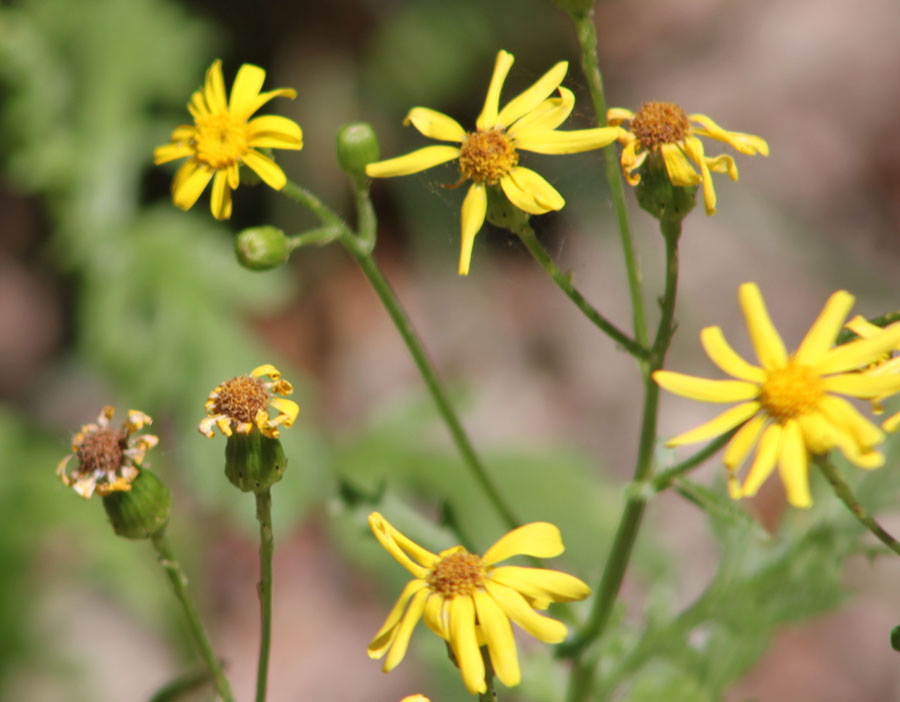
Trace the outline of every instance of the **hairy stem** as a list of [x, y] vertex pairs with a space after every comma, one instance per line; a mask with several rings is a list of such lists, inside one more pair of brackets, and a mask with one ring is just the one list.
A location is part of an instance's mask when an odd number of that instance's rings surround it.
[[256, 494], [256, 514], [260, 529], [260, 579], [258, 583], [258, 595], [260, 603], [260, 617], [261, 629], [257, 671], [256, 702], [265, 702], [267, 693], [267, 684], [271, 637], [272, 599], [272, 565], [274, 549], [274, 542], [271, 515], [271, 494], [268, 488]]

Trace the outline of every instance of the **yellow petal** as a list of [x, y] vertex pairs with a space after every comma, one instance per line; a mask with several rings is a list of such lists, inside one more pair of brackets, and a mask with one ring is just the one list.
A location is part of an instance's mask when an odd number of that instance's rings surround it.
[[500, 185], [510, 202], [521, 210], [530, 214], [541, 214], [551, 211], [560, 209], [565, 205], [565, 201], [559, 193], [541, 176], [533, 170], [518, 166], [501, 178]]
[[758, 286], [754, 283], [745, 283], [740, 286], [738, 291], [739, 301], [752, 342], [758, 359], [765, 369], [770, 370], [786, 367], [787, 362], [787, 353], [783, 343], [769, 316]]
[[700, 184], [702, 179], [693, 168], [678, 145], [668, 143], [660, 145], [660, 151], [663, 157], [669, 179], [673, 185], [680, 186], [688, 186]]
[[482, 111], [476, 119], [476, 127], [481, 130], [492, 129], [497, 123], [500, 93], [506, 77], [514, 62], [514, 57], [504, 50], [500, 50], [497, 55], [493, 72]]
[[436, 145], [422, 148], [405, 155], [369, 164], [366, 167], [366, 174], [370, 177], [390, 177], [407, 175], [421, 171], [457, 158], [460, 154], [460, 148], [444, 145]]
[[603, 127], [590, 129], [567, 131], [560, 131], [537, 128], [530, 128], [517, 131], [514, 137], [515, 147], [519, 149], [544, 154], [565, 154], [578, 153], [607, 146], [618, 138], [619, 128], [613, 127]]
[[738, 169], [734, 160], [730, 155], [725, 154], [721, 154], [714, 157], [704, 156], [705, 163], [710, 171], [718, 173], [727, 173], [731, 180], [737, 181], [739, 176]]
[[432, 109], [421, 107], [412, 108], [406, 118], [404, 124], [412, 123], [415, 128], [425, 136], [442, 141], [462, 142], [466, 137], [466, 132], [460, 124], [448, 116]]
[[379, 659], [384, 655], [396, 636], [396, 629], [411, 598], [417, 593], [427, 588], [427, 583], [423, 580], [418, 580], [409, 581], [389, 613], [384, 623], [367, 647], [367, 652], [370, 658]]
[[760, 137], [749, 134], [724, 130], [710, 118], [702, 114], [693, 114], [689, 116], [689, 120], [698, 122], [703, 125], [703, 129], [693, 129], [694, 134], [705, 136], [727, 143], [741, 153], [748, 155], [754, 155], [758, 153], [768, 157], [769, 149], [767, 142]]
[[299, 413], [299, 407], [296, 402], [285, 398], [275, 397], [270, 399], [270, 405], [278, 411], [282, 418], [280, 422], [286, 427], [290, 427], [294, 422]]
[[265, 115], [252, 119], [248, 124], [248, 145], [252, 147], [267, 148], [298, 149], [303, 147], [302, 131], [299, 125], [290, 119], [276, 115]]
[[536, 108], [552, 93], [557, 89], [565, 76], [568, 66], [568, 61], [561, 61], [556, 64], [531, 86], [507, 103], [497, 116], [496, 125], [506, 127]]
[[856, 315], [844, 325], [858, 336], [865, 339], [870, 338], [882, 332], [882, 328], [874, 324], [861, 315]]
[[273, 160], [261, 153], [251, 149], [246, 152], [242, 158], [242, 162], [250, 168], [268, 185], [275, 190], [281, 190], [287, 182], [286, 176], [282, 170]]
[[607, 110], [606, 120], [608, 124], [612, 126], [616, 126], [620, 124], [624, 121], [631, 121], [634, 117], [634, 112], [624, 108], [611, 108]]
[[873, 362], [880, 360], [883, 355], [897, 346], [900, 341], [900, 323], [895, 323], [885, 328], [878, 334], [866, 339], [859, 339], [829, 350], [823, 359], [815, 365], [815, 370], [821, 374], [837, 373], [862, 368]]
[[222, 220], [230, 218], [232, 211], [232, 202], [227, 182], [227, 172], [223, 171], [217, 171], [214, 176], [210, 201], [210, 209], [215, 219]]
[[670, 371], [661, 370], [654, 372], [652, 376], [655, 382], [666, 390], [678, 395], [701, 401], [723, 403], [750, 400], [756, 398], [760, 391], [757, 385], [743, 381], [729, 380], [716, 380], [701, 378]]
[[424, 618], [427, 626], [435, 633], [439, 636], [449, 641], [449, 623], [448, 600], [443, 596], [436, 593], [432, 593], [427, 600], [424, 614]]
[[[417, 578], [427, 578], [430, 569], [438, 560], [437, 556], [416, 544], [402, 534], [377, 512], [372, 512], [368, 518], [368, 524], [373, 533], [384, 548], [402, 565]], [[410, 556], [416, 559], [417, 563], [411, 560]]]
[[668, 440], [666, 445], [671, 447], [704, 441], [723, 434], [746, 421], [760, 410], [761, 404], [757, 401], [742, 403], [726, 410], [713, 419], [693, 429]]
[[701, 178], [706, 214], [711, 215], [715, 213], [716, 209], [716, 196], [712, 179], [704, 152], [702, 142], [694, 136], [687, 136], [684, 141], [684, 151], [687, 156], [698, 165], [701, 171]]
[[764, 370], [756, 366], [751, 365], [735, 352], [725, 339], [720, 327], [716, 326], [703, 328], [700, 335], [701, 343], [705, 351], [714, 364], [727, 374], [739, 379], [761, 384], [765, 381], [767, 376]]
[[203, 95], [207, 106], [210, 111], [214, 113], [224, 113], [227, 108], [225, 91], [221, 60], [217, 58], [207, 71]]
[[742, 488], [742, 497], [753, 497], [775, 468], [781, 442], [782, 428], [779, 424], [770, 424], [762, 433], [756, 455]]
[[887, 432], [891, 433], [895, 432], [900, 424], [900, 412], [896, 413], [882, 423], [882, 428]]
[[475, 610], [473, 600], [468, 596], [457, 596], [452, 599], [449, 606], [449, 612], [450, 644], [462, 675], [464, 684], [470, 694], [478, 694], [486, 691], [485, 670], [475, 630]]
[[792, 506], [800, 508], [808, 508], [812, 506], [812, 499], [810, 494], [809, 485], [808, 453], [797, 420], [789, 420], [783, 427], [782, 436], [779, 449], [778, 468], [788, 501]]
[[879, 376], [866, 373], [846, 373], [821, 379], [824, 391], [838, 393], [864, 399], [869, 399], [900, 392], [900, 375], [884, 376]]
[[383, 672], [388, 672], [398, 665], [405, 655], [411, 635], [423, 612], [429, 593], [428, 589], [421, 589], [415, 594], [406, 611], [397, 629], [382, 668]]
[[591, 594], [591, 589], [588, 585], [576, 577], [562, 572], [548, 569], [513, 566], [502, 566], [491, 570], [489, 576], [492, 580], [515, 590], [529, 598], [557, 602], [565, 602], [582, 600]]
[[246, 119], [253, 111], [248, 111], [255, 103], [264, 82], [266, 73], [262, 68], [249, 64], [243, 64], [238, 71], [233, 84], [228, 107], [230, 113], [238, 119]]
[[500, 681], [509, 688], [518, 685], [521, 680], [521, 675], [517, 655], [516, 646], [509, 619], [502, 610], [486, 592], [475, 590], [473, 595], [479, 626], [483, 634], [489, 653], [492, 666]]
[[819, 363], [834, 344], [844, 322], [854, 303], [854, 297], [842, 289], [832, 294], [828, 299], [819, 315], [803, 339], [794, 356], [795, 361], [799, 364], [814, 366]]
[[492, 565], [516, 555], [526, 555], [541, 558], [553, 558], [564, 552], [564, 547], [559, 530], [556, 526], [547, 522], [534, 522], [517, 528], [504, 535], [487, 550], [482, 559], [485, 565]]
[[649, 152], [643, 150], [639, 155], [635, 152], [639, 143], [635, 140], [629, 140], [624, 147], [621, 156], [621, 163], [623, 174], [630, 186], [636, 186], [640, 181], [640, 174], [635, 172], [643, 163], [646, 159]]
[[472, 184], [469, 189], [462, 205], [461, 216], [461, 248], [458, 269], [458, 274], [464, 276], [468, 275], [470, 267], [473, 247], [475, 237], [483, 225], [487, 209], [487, 195], [485, 186], [481, 184]]
[[246, 119], [257, 111], [265, 104], [275, 97], [286, 97], [290, 99], [295, 99], [297, 94], [294, 89], [286, 88], [280, 88], [258, 94], [255, 99], [247, 103], [238, 115], [233, 110], [232, 113], [241, 118]]
[[540, 105], [509, 127], [507, 134], [512, 137], [521, 132], [533, 129], [542, 129], [553, 130], [562, 124], [568, 117], [574, 107], [575, 98], [571, 90], [559, 86], [558, 90], [559, 96], [544, 100]]
[[561, 622], [539, 614], [530, 606], [523, 596], [513, 589], [487, 579], [483, 586], [508, 617], [527, 632], [536, 638], [547, 643], [558, 643], [564, 640], [567, 634], [567, 628]]
[[213, 171], [207, 167], [189, 159], [179, 170], [173, 182], [173, 199], [175, 206], [187, 211], [197, 200], [213, 176]]
[[735, 471], [743, 464], [753, 447], [767, 419], [764, 414], [759, 414], [747, 422], [741, 427], [728, 444], [723, 455], [723, 462], [730, 471]]
[[852, 405], [842, 398], [832, 395], [825, 395], [818, 404], [818, 408], [830, 422], [842, 429], [853, 438], [862, 450], [867, 450], [884, 441], [885, 437], [876, 425], [867, 419]]
[[194, 155], [194, 148], [185, 143], [172, 143], [158, 147], [154, 149], [154, 165], [158, 165], [182, 158]]

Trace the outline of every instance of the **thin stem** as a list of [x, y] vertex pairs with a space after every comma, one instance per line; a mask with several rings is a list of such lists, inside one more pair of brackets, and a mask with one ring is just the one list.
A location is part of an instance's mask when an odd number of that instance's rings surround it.
[[894, 537], [881, 527], [879, 523], [872, 517], [858, 501], [850, 488], [842, 479], [837, 469], [830, 461], [827, 455], [815, 456], [815, 461], [838, 496], [857, 519], [861, 523], [877, 538], [896, 554], [900, 555], [900, 543]]
[[256, 494], [256, 514], [260, 529], [260, 579], [258, 583], [258, 593], [260, 604], [260, 612], [261, 630], [257, 673], [256, 702], [265, 702], [267, 691], [267, 681], [271, 636], [272, 598], [272, 566], [274, 543], [271, 515], [271, 494], [269, 488]]
[[690, 457], [670, 468], [657, 474], [652, 480], [653, 488], [657, 493], [667, 488], [680, 476], [701, 464], [716, 453], [728, 443], [736, 432], [737, 428], [718, 437], [702, 449]]
[[479, 702], [495, 702], [498, 700], [494, 686], [494, 670], [486, 647], [482, 645], [481, 650], [482, 657], [484, 661], [485, 671], [485, 678], [486, 688], [485, 692], [479, 694]]
[[[625, 264], [632, 307], [634, 332], [637, 343], [642, 347], [647, 347], [649, 343], [640, 276], [628, 221], [624, 190], [615, 144], [611, 144], [603, 149], [605, 164], [605, 173], [609, 186], [615, 209]], [[581, 51], [581, 66], [587, 82], [598, 126], [607, 126], [607, 106], [597, 53], [597, 38], [593, 17], [593, 9], [579, 18], [573, 18], [577, 36]]]
[[567, 295], [591, 322], [634, 357], [645, 361], [649, 356], [650, 351], [636, 342], [610, 322], [584, 298], [572, 283], [570, 275], [564, 274], [550, 257], [538, 240], [533, 229], [530, 225], [526, 224], [517, 228], [516, 233], [534, 258], [548, 274], [562, 291]]
[[214, 686], [219, 695], [224, 702], [234, 702], [234, 698], [220, 662], [216, 657], [187, 588], [188, 580], [178, 561], [174, 557], [164, 528], [150, 537], [151, 542], [158, 555], [159, 562], [165, 570], [177, 598], [181, 604], [193, 639], [207, 667]]
[[314, 245], [319, 246], [327, 245], [337, 239], [340, 235], [340, 228], [334, 225], [329, 225], [310, 230], [293, 236], [288, 237], [288, 245], [290, 250], [293, 251], [304, 246]]
[[500, 517], [510, 529], [518, 527], [520, 523], [499, 493], [466, 433], [450, 402], [447, 394], [430, 359], [409, 318], [372, 255], [376, 222], [365, 188], [356, 190], [356, 199], [359, 209], [360, 228], [362, 233], [359, 237], [314, 195], [305, 189], [289, 181], [281, 192], [313, 212], [324, 224], [340, 226], [341, 232], [340, 241], [355, 260], [370, 283], [395, 325], [422, 377], [466, 465]]

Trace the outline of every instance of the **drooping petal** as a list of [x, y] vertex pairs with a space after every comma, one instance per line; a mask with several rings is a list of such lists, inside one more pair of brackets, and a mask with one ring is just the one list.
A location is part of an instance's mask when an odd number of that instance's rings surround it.
[[542, 103], [547, 97], [557, 89], [565, 76], [568, 66], [568, 61], [561, 61], [556, 64], [531, 86], [507, 103], [497, 116], [496, 125], [506, 127], [525, 115]]
[[275, 190], [281, 190], [285, 185], [287, 181], [285, 174], [279, 166], [271, 159], [260, 152], [250, 149], [242, 157], [242, 162], [250, 168], [268, 185]]
[[499, 108], [499, 99], [501, 90], [506, 77], [514, 62], [514, 57], [504, 50], [500, 50], [497, 55], [493, 72], [482, 110], [476, 120], [476, 127], [480, 130], [487, 130], [496, 126]]
[[398, 665], [405, 655], [411, 635], [417, 623], [422, 616], [429, 593], [428, 589], [420, 589], [413, 597], [397, 629], [387, 655], [382, 666], [383, 672], [388, 672]]
[[545, 100], [533, 110], [518, 120], [507, 129], [507, 134], [512, 137], [522, 131], [534, 129], [542, 129], [553, 130], [562, 124], [568, 117], [574, 107], [575, 97], [570, 89], [558, 87], [559, 96]]
[[227, 182], [227, 173], [221, 170], [216, 172], [213, 181], [210, 202], [210, 209], [215, 219], [220, 220], [224, 220], [230, 218], [232, 211], [232, 202]]
[[800, 508], [809, 508], [812, 504], [809, 486], [809, 457], [799, 425], [796, 420], [789, 420], [784, 425], [779, 448], [778, 463], [778, 468], [788, 501], [792, 506]]
[[468, 275], [470, 267], [473, 247], [475, 237], [483, 225], [487, 210], [487, 195], [485, 185], [476, 183], [471, 185], [463, 202], [461, 212], [461, 248], [457, 274], [464, 276]]
[[771, 321], [759, 289], [755, 283], [743, 283], [739, 288], [738, 295], [739, 301], [752, 342], [758, 359], [766, 370], [784, 368], [787, 362], [787, 352], [780, 336]]
[[671, 447], [704, 441], [721, 435], [740, 425], [746, 421], [760, 410], [761, 404], [756, 400], [739, 404], [726, 410], [711, 420], [691, 430], [669, 439], [665, 445]]
[[486, 592], [479, 590], [474, 590], [473, 595], [477, 618], [487, 646], [492, 666], [500, 681], [509, 688], [520, 684], [521, 677], [515, 641], [509, 619], [495, 601]]
[[555, 525], [545, 522], [534, 522], [514, 529], [495, 542], [485, 553], [482, 559], [485, 565], [489, 566], [516, 555], [526, 555], [541, 558], [553, 558], [564, 552], [564, 547], [559, 529]]
[[828, 374], [860, 369], [875, 361], [880, 360], [882, 355], [895, 348], [900, 344], [900, 323], [895, 323], [883, 329], [881, 333], [866, 339], [858, 339], [829, 350], [821, 361], [815, 364], [815, 370], [821, 374]]
[[416, 579], [408, 582], [404, 589], [389, 613], [384, 623], [367, 647], [367, 652], [370, 658], [379, 659], [383, 656], [394, 640], [396, 633], [395, 629], [400, 622], [410, 600], [415, 594], [427, 588], [427, 583], [423, 580]]
[[631, 121], [634, 117], [634, 112], [625, 108], [614, 107], [607, 110], [607, 116], [606, 114], [607, 123], [612, 126], [616, 126], [620, 124], [624, 121]]
[[531, 607], [522, 595], [513, 589], [490, 580], [485, 580], [484, 587], [508, 617], [527, 632], [536, 638], [547, 643], [558, 643], [564, 640], [567, 634], [567, 629], [565, 625], [558, 621], [539, 614]]
[[701, 178], [705, 209], [707, 215], [711, 215], [715, 213], [716, 209], [716, 196], [713, 182], [705, 156], [702, 142], [697, 138], [693, 136], [687, 136], [684, 141], [684, 153], [701, 169]]
[[779, 453], [782, 431], [781, 424], [770, 424], [762, 433], [755, 458], [748, 472], [747, 477], [742, 487], [742, 496], [751, 497], [755, 495], [761, 486], [774, 470]]
[[216, 59], [207, 71], [205, 84], [203, 94], [204, 99], [209, 110], [214, 113], [220, 113], [225, 112], [227, 108], [226, 97], [222, 67], [222, 60]]
[[475, 606], [470, 596], [455, 596], [451, 601], [449, 607], [449, 614], [450, 644], [463, 677], [463, 681], [470, 694], [478, 694], [486, 691], [485, 672], [484, 664], [477, 639], [475, 627]]
[[760, 391], [758, 386], [749, 382], [734, 380], [717, 380], [701, 378], [670, 371], [660, 370], [652, 374], [654, 381], [663, 388], [668, 391], [681, 396], [701, 401], [723, 403], [742, 401], [754, 399], [758, 396]]
[[248, 133], [248, 143], [249, 147], [292, 149], [301, 149], [303, 145], [302, 129], [297, 123], [290, 119], [276, 115], [264, 115], [250, 120], [247, 125]]
[[437, 593], [432, 593], [427, 600], [424, 614], [424, 618], [427, 626], [435, 633], [446, 640], [449, 640], [449, 617], [448, 608], [449, 602], [444, 596]]
[[728, 444], [723, 455], [723, 463], [732, 472], [736, 470], [743, 464], [753, 447], [767, 419], [764, 414], [760, 414], [748, 421], [741, 427]]
[[636, 151], [639, 143], [633, 139], [627, 142], [622, 150], [621, 159], [621, 164], [624, 176], [629, 185], [635, 186], [639, 183], [641, 178], [640, 174], [636, 172], [646, 159], [649, 152], [645, 150], [638, 155]]
[[496, 582], [511, 588], [532, 599], [547, 600], [553, 602], [565, 602], [582, 600], [590, 595], [591, 588], [577, 577], [558, 571], [540, 568], [513, 566], [501, 566], [491, 570], [489, 577]]
[[703, 125], [703, 129], [693, 129], [694, 134], [705, 136], [727, 143], [741, 153], [748, 155], [754, 155], [758, 153], [768, 157], [769, 151], [767, 142], [760, 137], [749, 134], [724, 130], [710, 118], [702, 114], [693, 114], [689, 116], [689, 120], [697, 122]]
[[603, 127], [582, 130], [564, 131], [550, 130], [539, 128], [531, 128], [516, 132], [513, 139], [517, 149], [546, 154], [565, 154], [578, 153], [604, 147], [617, 140], [619, 133], [619, 127]]
[[290, 427], [296, 419], [299, 413], [299, 405], [295, 402], [286, 398], [272, 397], [269, 404], [278, 411], [280, 422], [286, 427]]
[[703, 328], [700, 335], [701, 343], [705, 351], [714, 364], [727, 374], [739, 379], [761, 384], [766, 380], [766, 374], [764, 370], [745, 361], [730, 345], [726, 340], [720, 327], [716, 326]]
[[660, 151], [663, 157], [669, 179], [673, 185], [682, 187], [700, 184], [702, 179], [696, 172], [678, 145], [669, 143], [665, 143], [660, 146]]
[[[368, 518], [368, 523], [373, 533], [384, 548], [402, 565], [417, 578], [427, 578], [430, 569], [438, 560], [437, 556], [416, 544], [406, 537], [396, 529], [379, 513], [373, 511]], [[414, 562], [410, 557], [411, 556], [419, 562]]]
[[242, 120], [247, 118], [253, 111], [248, 111], [255, 103], [264, 82], [266, 73], [262, 68], [249, 64], [243, 64], [238, 71], [233, 84], [228, 107], [230, 113], [237, 119]]
[[862, 449], [869, 449], [884, 441], [885, 437], [882, 431], [873, 423], [867, 419], [852, 405], [842, 398], [832, 395], [825, 395], [818, 404], [818, 408], [831, 423], [840, 427], [853, 438]]
[[738, 181], [739, 175], [737, 166], [734, 160], [730, 155], [725, 154], [721, 154], [714, 157], [704, 156], [705, 163], [710, 171], [718, 173], [728, 174], [729, 178], [734, 181]]
[[794, 356], [796, 363], [815, 367], [823, 358], [833, 345], [842, 326], [854, 303], [854, 297], [846, 291], [840, 290], [832, 294], [828, 299], [819, 315], [803, 339]]
[[460, 154], [460, 148], [444, 145], [435, 145], [422, 148], [405, 155], [369, 164], [366, 167], [366, 174], [371, 178], [401, 176], [416, 173], [457, 158]]
[[197, 200], [213, 176], [213, 171], [204, 165], [200, 165], [193, 159], [185, 163], [176, 174], [173, 184], [173, 200], [175, 205], [184, 210], [190, 209]]
[[404, 121], [404, 124], [412, 124], [422, 134], [427, 137], [443, 141], [450, 141], [460, 143], [466, 138], [466, 131], [457, 121], [444, 114], [432, 109], [421, 107], [416, 107], [411, 109]]
[[506, 175], [501, 178], [500, 185], [507, 197], [513, 205], [530, 214], [540, 214], [560, 209], [565, 205], [565, 201], [555, 188], [536, 172], [527, 168], [516, 166]]

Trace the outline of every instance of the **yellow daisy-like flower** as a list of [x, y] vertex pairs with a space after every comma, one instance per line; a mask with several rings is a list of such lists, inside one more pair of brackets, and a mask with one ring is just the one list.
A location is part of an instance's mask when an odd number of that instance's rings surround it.
[[[727, 173], [732, 180], [738, 181], [738, 170], [733, 158], [726, 154], [711, 157], [705, 156], [703, 144], [698, 137], [703, 136], [727, 143], [742, 154], [769, 156], [768, 142], [755, 135], [724, 130], [711, 119], [703, 114], [688, 115], [674, 102], [644, 102], [637, 113], [623, 108], [608, 109], [607, 119], [610, 126], [630, 122], [629, 131], [623, 131], [618, 139], [623, 146], [621, 161], [624, 176], [630, 185], [635, 186], [640, 182], [640, 175], [636, 172], [650, 155], [657, 154], [661, 156], [671, 183], [677, 186], [689, 186], [702, 184], [705, 207], [708, 216], [716, 212], [716, 196], [710, 172]], [[700, 168], [699, 175], [690, 162]]]
[[472, 695], [486, 691], [485, 668], [480, 647], [486, 646], [495, 675], [507, 686], [517, 686], [521, 676], [510, 619], [539, 640], [549, 643], [559, 643], [565, 639], [568, 630], [562, 623], [537, 613], [535, 609], [545, 609], [550, 603], [580, 600], [590, 595], [590, 588], [578, 578], [558, 571], [516, 566], [495, 566], [498, 562], [519, 554], [543, 558], [555, 557], [565, 551], [558, 528], [549, 523], [537, 522], [520, 527], [502, 537], [481, 556], [469, 553], [460, 545], [435, 554], [417, 545], [394, 528], [379, 513], [372, 513], [368, 520], [370, 528], [384, 548], [415, 577], [404, 589], [385, 622], [368, 647], [368, 655], [375, 660], [387, 655], [382, 670], [391, 671], [404, 658], [413, 629], [423, 616], [429, 628], [448, 642], [461, 671], [465, 686]]
[[[293, 391], [292, 385], [281, 377], [280, 373], [272, 364], [264, 364], [254, 369], [249, 375], [236, 377], [222, 383], [211, 391], [205, 405], [208, 416], [199, 423], [198, 430], [209, 438], [213, 438], [216, 425], [225, 436], [230, 437], [234, 431], [240, 434], [249, 435], [255, 427], [266, 437], [279, 438], [279, 426], [291, 427], [299, 412], [299, 406], [293, 401], [272, 395], [290, 395]], [[269, 406], [278, 412], [273, 419], [269, 414]], [[267, 375], [271, 380], [262, 380]]]
[[[476, 121], [476, 131], [468, 132], [452, 118], [429, 108], [415, 107], [407, 115], [403, 124], [411, 124], [425, 136], [442, 141], [455, 142], [458, 146], [428, 146], [403, 156], [369, 164], [365, 172], [371, 177], [390, 177], [412, 174], [455, 159], [460, 170], [460, 182], [473, 181], [462, 204], [459, 275], [468, 275], [474, 239], [483, 224], [487, 210], [487, 187], [499, 184], [511, 204], [529, 214], [541, 214], [563, 208], [565, 201], [555, 188], [536, 172], [518, 165], [520, 150], [548, 154], [569, 154], [600, 148], [612, 143], [623, 131], [617, 127], [608, 127], [562, 132], [556, 130], [571, 113], [574, 105], [574, 93], [560, 85], [567, 71], [568, 62], [558, 63], [530, 87], [499, 109], [500, 91], [515, 58], [503, 49], [498, 54], [483, 108]], [[556, 90], [559, 97], [548, 97]]]
[[[652, 377], [662, 388], [679, 395], [701, 401], [719, 403], [740, 402], [712, 420], [667, 442], [668, 447], [703, 441], [740, 427], [724, 451], [724, 462], [730, 473], [729, 488], [732, 498], [753, 496], [777, 466], [789, 502], [798, 508], [812, 505], [808, 479], [809, 454], [821, 454], [837, 447], [853, 464], [866, 469], [881, 467], [885, 457], [872, 448], [884, 440], [884, 434], [839, 394], [859, 398], [874, 398], [900, 390], [900, 375], [879, 377], [857, 372], [900, 343], [900, 324], [893, 325], [872, 338], [857, 340], [835, 347], [834, 343], [855, 299], [846, 290], [833, 293], [796, 351], [789, 355], [771, 321], [757, 285], [746, 282], [739, 287], [739, 301], [760, 366], [754, 366], [743, 359], [727, 343], [719, 327], [706, 327], [700, 334], [701, 342], [712, 363], [737, 380], [710, 380], [668, 371], [656, 371]], [[743, 486], [738, 484], [736, 473], [755, 445], [759, 445]]]
[[[127, 419], [118, 430], [111, 428], [110, 423], [115, 411], [113, 407], [107, 406], [101, 410], [96, 423], [87, 424], [72, 438], [72, 452], [58, 464], [57, 475], [65, 485], [71, 487], [83, 498], [89, 499], [95, 492], [103, 497], [114, 492], [131, 490], [131, 483], [137, 477], [147, 450], [158, 444], [158, 437], [148, 434], [134, 435], [138, 431], [153, 422], [148, 415], [136, 410], [129, 410]], [[79, 465], [73, 470], [68, 470], [68, 463], [75, 456]]]
[[272, 98], [280, 96], [296, 98], [294, 89], [277, 89], [260, 93], [265, 77], [265, 70], [246, 63], [239, 69], [227, 103], [221, 61], [217, 59], [207, 71], [205, 86], [193, 94], [188, 108], [194, 120], [193, 125], [181, 125], [175, 128], [168, 144], [154, 149], [154, 161], [156, 165], [187, 157], [188, 161], [178, 169], [171, 188], [175, 205], [184, 210], [191, 208], [212, 179], [211, 212], [216, 219], [228, 219], [232, 213], [231, 191], [239, 186], [239, 166], [247, 165], [267, 184], [276, 190], [282, 189], [286, 183], [286, 175], [276, 163], [257, 149], [272, 148], [298, 150], [302, 148], [302, 132], [300, 126], [290, 119], [275, 114], [249, 118]]
[[[866, 372], [873, 376], [883, 376], [900, 374], [900, 355], [894, 357], [893, 352], [900, 351], [900, 345], [898, 345], [873, 362]], [[884, 329], [870, 322], [860, 315], [849, 320], [845, 326], [863, 339], [869, 339], [874, 338], [883, 333]], [[882, 422], [882, 427], [885, 431], [894, 432], [900, 425], [900, 411]], [[889, 392], [872, 399], [872, 409], [875, 414], [880, 414], [884, 411], [881, 403], [894, 393]]]

